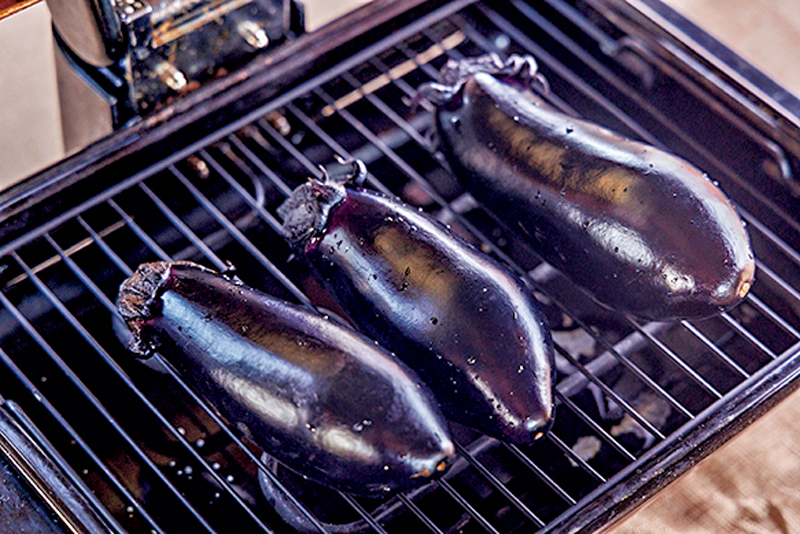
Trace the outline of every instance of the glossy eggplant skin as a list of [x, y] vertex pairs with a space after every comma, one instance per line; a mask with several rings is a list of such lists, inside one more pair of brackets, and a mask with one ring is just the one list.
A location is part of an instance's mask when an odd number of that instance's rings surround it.
[[[423, 377], [436, 396], [446, 417], [498, 439], [526, 445], [545, 435], [553, 420], [554, 353], [550, 333], [538, 303], [520, 278], [455, 235], [430, 216], [397, 200], [369, 191], [316, 180], [298, 188], [281, 211], [289, 237], [357, 327], [389, 349]], [[294, 213], [302, 218], [310, 210], [324, 214], [322, 222], [294, 224]]]
[[287, 466], [310, 479], [342, 491], [369, 496], [418, 486], [444, 471], [454, 450], [446, 424], [431, 392], [413, 371], [366, 338], [321, 316], [249, 288], [222, 275], [189, 262], [142, 264], [134, 275], [122, 284], [117, 307], [134, 335], [133, 351], [145, 356], [156, 350], [172, 363], [185, 381], [232, 425], [242, 430], [250, 439]]
[[652, 320], [703, 318], [731, 308], [743, 299], [754, 281], [755, 263], [748, 236], [740, 217], [722, 191], [703, 173], [684, 160], [649, 145], [627, 139], [600, 126], [556, 111], [530, 90], [537, 78], [535, 61], [530, 57], [513, 56], [503, 63], [495, 55], [448, 64], [442, 72], [443, 84], [429, 84], [419, 92], [437, 105], [436, 123], [442, 151], [457, 177], [477, 201], [498, 215], [510, 228], [525, 235], [538, 253], [602, 304], [633, 317]]

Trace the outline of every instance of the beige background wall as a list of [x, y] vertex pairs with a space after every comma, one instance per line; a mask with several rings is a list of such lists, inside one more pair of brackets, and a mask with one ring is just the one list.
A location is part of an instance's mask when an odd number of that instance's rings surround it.
[[57, 94], [55, 87], [55, 67], [50, 30], [50, 17], [46, 6], [41, 2], [0, 21], [0, 190], [22, 176], [26, 176], [59, 159], [63, 152]]

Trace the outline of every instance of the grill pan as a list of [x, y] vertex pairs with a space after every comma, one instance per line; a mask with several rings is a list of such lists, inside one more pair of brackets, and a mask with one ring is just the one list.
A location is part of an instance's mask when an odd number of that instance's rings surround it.
[[[795, 102], [744, 64], [729, 70], [724, 50], [655, 2], [548, 1], [538, 2], [377, 2], [319, 32], [303, 37], [3, 193], [0, 234], [0, 396], [13, 399], [121, 526], [131, 532], [345, 532], [531, 532], [592, 531], [610, 524], [679, 475], [796, 388], [800, 364], [800, 241]], [[125, 349], [125, 330], [113, 308], [118, 286], [140, 262], [189, 259], [220, 270], [232, 264], [246, 284], [338, 317], [343, 316], [279, 237], [276, 210], [289, 191], [336, 159], [362, 158], [370, 172], [366, 187], [398, 196], [438, 218], [486, 252], [507, 263], [535, 287], [554, 333], [558, 360], [556, 424], [548, 438], [527, 448], [504, 444], [453, 425], [459, 459], [443, 480], [385, 500], [359, 499], [316, 486], [280, 468], [190, 391], [165, 360], [136, 361]], [[709, 173], [733, 200], [747, 224], [757, 259], [757, 281], [742, 305], [711, 320], [668, 323], [640, 323], [600, 308], [524, 245], [498, 214], [487, 213], [464, 191], [435, 148], [430, 108], [413, 102], [414, 88], [433, 79], [444, 61], [487, 53], [533, 53], [552, 88], [547, 100], [563, 110], [680, 154]]]

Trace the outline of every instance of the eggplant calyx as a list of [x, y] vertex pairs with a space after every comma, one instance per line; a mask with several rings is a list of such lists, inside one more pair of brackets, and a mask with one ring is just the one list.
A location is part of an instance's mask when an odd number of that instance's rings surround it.
[[141, 324], [154, 317], [160, 313], [160, 303], [158, 299], [162, 293], [162, 288], [169, 277], [171, 268], [175, 265], [188, 265], [206, 270], [206, 268], [188, 261], [169, 262], [164, 260], [150, 263], [141, 264], [134, 273], [121, 284], [117, 300], [117, 309], [131, 331], [132, 339], [128, 348], [136, 355], [143, 358], [149, 357], [155, 348], [150, 343], [146, 343], [141, 339], [140, 332]]
[[295, 189], [289, 197], [278, 207], [277, 212], [283, 221], [282, 230], [286, 239], [294, 246], [302, 248], [316, 236], [324, 232], [331, 209], [344, 201], [346, 197], [345, 186], [360, 186], [366, 178], [367, 174], [366, 166], [359, 160], [354, 160], [349, 164], [343, 163], [332, 171], [320, 166], [323, 176], [322, 180], [312, 179]]
[[466, 58], [459, 61], [449, 60], [442, 68], [439, 74], [440, 78], [438, 82], [432, 82], [424, 84], [418, 89], [415, 101], [423, 98], [438, 106], [451, 100], [470, 76], [480, 73], [485, 73], [502, 77], [523, 87], [545, 95], [549, 92], [549, 84], [543, 74], [538, 71], [538, 64], [533, 56], [512, 54], [504, 61], [496, 52], [480, 56]]

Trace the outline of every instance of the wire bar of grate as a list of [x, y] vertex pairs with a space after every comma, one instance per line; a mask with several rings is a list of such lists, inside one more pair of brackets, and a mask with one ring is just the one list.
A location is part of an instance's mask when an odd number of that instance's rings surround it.
[[756, 309], [769, 318], [771, 321], [797, 340], [800, 339], [800, 332], [790, 324], [780, 315], [776, 312], [753, 293], [749, 293], [746, 299], [746, 301]]
[[[345, 95], [336, 99], [334, 103], [323, 108], [320, 113], [324, 117], [334, 114], [337, 108], [347, 107], [365, 98], [369, 99], [370, 95], [385, 87], [401, 77], [414, 71], [422, 64], [427, 64], [458, 46], [464, 41], [465, 37], [462, 32], [455, 32], [440, 39], [432, 39], [433, 45], [424, 51], [416, 54], [411, 58], [382, 72], [380, 76], [374, 77], [363, 84], [357, 81], [351, 83], [356, 89]], [[355, 79], [349, 71], [345, 71], [340, 76], [345, 79]], [[426, 29], [422, 29], [423, 35]]]
[[[7, 298], [4, 294], [0, 291], [0, 302], [14, 317], [23, 328], [49, 356], [52, 360], [81, 392], [84, 396], [113, 427], [129, 446], [135, 451], [142, 461], [165, 485], [178, 500], [189, 509], [191, 513], [208, 532], [213, 532], [212, 528], [171, 482], [167, 478], [130, 436], [124, 431], [99, 400], [70, 368], [37, 330]], [[11, 255], [27, 273], [29, 278], [46, 297], [56, 299], [51, 301], [60, 312], [63, 305], [37, 277], [14, 251]], [[79, 330], [85, 330], [79, 324]], [[70, 315], [68, 309], [63, 311]]]
[[629, 461], [632, 462], [636, 460], [636, 456], [623, 447], [619, 442], [582, 409], [569, 398], [556, 389], [555, 396], [560, 402], [568, 407], [571, 411], [597, 434], [609, 445], [613, 448], [621, 455]]
[[718, 316], [724, 321], [743, 338], [751, 345], [772, 359], [777, 359], [778, 355], [752, 333], [737, 321], [727, 312], [723, 312]]
[[[282, 224], [265, 208], [263, 204], [258, 202], [212, 155], [204, 149], [199, 152], [199, 157], [210, 165], [237, 193], [270, 227], [277, 234], [281, 234], [282, 230]], [[269, 180], [282, 191], [288, 190], [291, 193], [291, 189], [276, 175]], [[241, 164], [235, 162], [237, 166]], [[242, 171], [246, 170], [239, 167]]]
[[[346, 122], [363, 136], [371, 145], [375, 147], [394, 164], [394, 166], [402, 171], [404, 175], [408, 177], [416, 183], [441, 206], [446, 206], [446, 202], [441, 197], [437, 191], [421, 176], [417, 170], [402, 158], [378, 136], [369, 130], [366, 126], [346, 109], [336, 107], [336, 111]], [[316, 93], [324, 100], [332, 105], [333, 101], [331, 97], [320, 88], [317, 88]]]
[[503, 445], [520, 461], [563, 500], [570, 506], [574, 505], [578, 502], [571, 496], [557, 483], [548, 475], [516, 445], [505, 443]]
[[494, 526], [485, 518], [461, 495], [458, 492], [448, 481], [442, 479], [436, 483], [457, 502], [467, 513], [471, 517], [477, 521], [484, 529], [492, 534], [500, 534]]
[[[302, 122], [303, 126], [309, 130], [335, 152], [338, 158], [353, 159], [347, 150], [328, 134], [314, 121], [294, 105], [289, 104], [285, 107]], [[378, 180], [370, 174], [367, 179], [369, 183], [379, 191], [385, 194], [393, 194], [390, 190]], [[302, 160], [309, 161], [303, 154]], [[275, 135], [281, 136], [272, 129]]]
[[403, 494], [398, 494], [398, 499], [432, 532], [436, 534], [444, 534], [442, 530], [410, 499]]
[[[772, 243], [796, 265], [800, 267], [800, 252], [794, 248], [758, 219], [747, 212], [741, 214], [748, 227], [754, 227]], [[800, 233], [800, 228], [797, 228], [798, 233]]]
[[121, 272], [125, 273], [125, 276], [129, 276], [133, 273], [118, 254], [108, 245], [103, 236], [92, 228], [85, 220], [82, 216], [77, 216], [76, 219], [79, 224], [89, 233], [90, 237], [93, 241], [101, 250], [117, 267]]
[[737, 363], [717, 345], [692, 324], [688, 320], [683, 320], [679, 323], [704, 345], [709, 350], [716, 355], [719, 359], [723, 361], [727, 367], [735, 372], [745, 379], [751, 375]]
[[151, 200], [163, 215], [167, 218], [174, 228], [178, 229], [209, 261], [211, 261], [218, 270], [223, 271], [227, 269], [228, 265], [222, 260], [218, 256], [187, 224], [183, 222], [179, 216], [157, 195], [144, 183], [140, 183], [139, 187]]
[[[230, 141], [246, 158], [258, 168], [270, 182], [276, 186], [284, 196], [289, 196], [292, 190], [281, 180], [276, 172], [271, 169], [246, 146], [237, 135], [232, 134], [225, 138]], [[204, 148], [201, 152], [205, 152]], [[236, 162], [237, 166], [240, 163]]]
[[568, 446], [551, 430], [547, 435], [546, 438], [554, 444], [571, 460], [576, 464], [580, 466], [593, 478], [598, 482], [602, 484], [606, 483], [607, 479], [604, 477], [580, 456]]
[[370, 526], [374, 530], [380, 534], [388, 534], [384, 528], [373, 518], [355, 498], [350, 495], [345, 493], [341, 493], [342, 498], [355, 510], [361, 515]]
[[109, 199], [107, 202], [120, 216], [125, 223], [142, 242], [163, 261], [169, 261], [169, 256], [160, 246], [157, 242], [153, 239], [135, 222], [133, 218], [118, 205], [113, 199]]
[[[415, 62], [418, 68], [427, 75], [430, 80], [438, 80], [439, 71], [432, 65], [428, 63], [418, 63], [416, 59], [417, 54], [412, 50], [408, 46], [405, 42], [396, 43], [396, 48], [400, 51], [404, 53], [409, 60]], [[449, 49], [448, 54], [456, 53]]]
[[[40, 262], [35, 266], [31, 268], [34, 273], [38, 273], [60, 262], [60, 258], [58, 255], [54, 255], [49, 258]], [[91, 243], [91, 239], [84, 239], [69, 247], [68, 254], [74, 254], [85, 248]], [[23, 273], [8, 281], [5, 285], [6, 288], [13, 286], [22, 281], [27, 279], [27, 275]], [[106, 235], [110, 234], [123, 227], [125, 223], [118, 222], [104, 229], [103, 232]]]
[[593, 383], [600, 388], [601, 391], [615, 402], [638, 423], [653, 436], [661, 441], [666, 437], [646, 419], [634, 408], [618, 394], [592, 373], [567, 350], [556, 344], [555, 348], [558, 353], [564, 357]]
[[546, 524], [526, 505], [515, 495], [488, 469], [460, 444], [456, 443], [456, 449], [460, 456], [466, 460], [474, 468], [521, 513], [529, 520], [540, 527]]
[[[424, 146], [428, 143], [418, 131], [374, 93], [367, 92], [361, 89], [360, 82], [349, 72], [345, 72], [342, 77], [353, 87], [362, 94], [364, 99], [377, 109], [382, 115], [390, 119], [396, 126], [419, 146]], [[341, 104], [335, 102], [333, 105], [334, 109], [340, 108]]]
[[785, 294], [797, 303], [800, 303], [800, 290], [796, 289], [773, 270], [760, 260], [756, 259], [757, 272], [757, 276], [761, 277], [765, 275], [770, 281], [775, 283]]
[[[321, 179], [322, 175], [318, 165], [313, 162], [307, 157], [287, 139], [276, 130], [269, 122], [262, 118], [255, 123], [274, 140], [278, 143], [280, 147], [288, 153], [293, 159], [301, 164], [306, 169], [310, 176]], [[343, 157], [346, 152], [343, 148], [330, 138], [323, 139], [326, 143], [334, 152], [336, 157]], [[270, 147], [265, 144], [266, 139], [253, 138], [263, 148], [268, 150]], [[287, 104], [286, 109], [294, 113], [295, 108], [290, 104]], [[322, 131], [318, 126], [316, 131], [311, 130], [315, 135]], [[299, 115], [300, 111], [298, 109], [295, 115]]]
[[235, 226], [214, 204], [175, 167], [170, 167], [171, 172], [200, 204], [249, 254], [259, 262], [262, 267], [285, 286], [299, 302], [309, 309], [316, 311], [307, 296], [279, 269]]
[[0, 360], [22, 384], [25, 389], [33, 396], [68, 434], [71, 438], [91, 460], [108, 481], [116, 488], [125, 499], [125, 503], [130, 505], [153, 528], [152, 532], [164, 532], [150, 514], [144, 509], [139, 501], [110, 470], [101, 459], [74, 429], [55, 407], [39, 390], [33, 383], [22, 371], [4, 350], [0, 347]]
[[654, 347], [667, 357], [668, 360], [673, 362], [688, 376], [698, 385], [707, 392], [718, 399], [724, 396], [711, 384], [688, 364], [677, 354], [665, 344], [655, 336], [645, 330], [638, 321], [629, 318], [628, 322], [634, 326]]
[[[383, 62], [379, 57], [374, 57], [369, 59], [369, 63], [379, 71], [390, 77], [393, 85], [397, 87], [400, 91], [404, 93], [407, 99], [411, 100], [415, 99], [418, 90], [399, 77], [395, 77], [391, 75], [390, 67]], [[422, 98], [419, 102], [413, 102], [416, 104], [424, 108], [428, 112], [433, 111], [433, 106]], [[419, 63], [415, 62], [418, 69], [419, 67]], [[413, 61], [412, 58], [406, 61]]]

